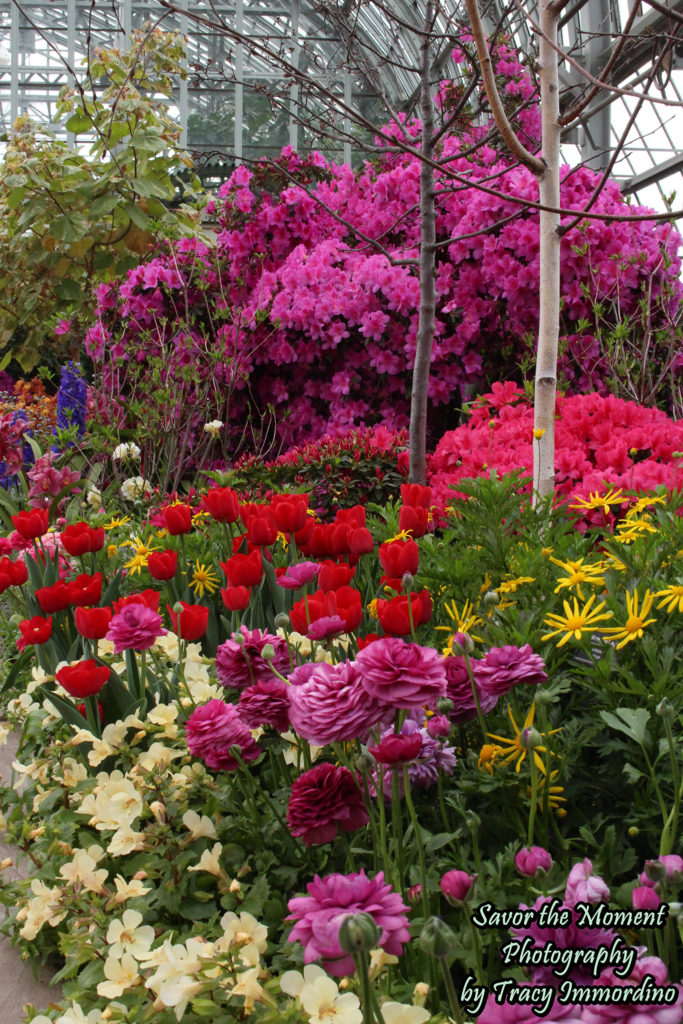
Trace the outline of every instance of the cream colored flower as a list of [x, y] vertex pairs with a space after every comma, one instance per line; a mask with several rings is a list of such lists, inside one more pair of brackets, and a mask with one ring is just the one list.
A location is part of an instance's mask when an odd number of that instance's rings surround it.
[[183, 816], [182, 821], [185, 826], [190, 832], [193, 839], [204, 837], [216, 839], [217, 835], [214, 823], [208, 816], [204, 815], [200, 817], [194, 810], [188, 810]]
[[[207, 675], [206, 679], [199, 679], [186, 676], [186, 681], [192, 698], [196, 704], [203, 704], [213, 699], [221, 699], [224, 695], [224, 691], [222, 687], [211, 683]], [[189, 698], [185, 697], [180, 699], [183, 704], [190, 703]], [[205, 669], [204, 665], [199, 668]]]
[[294, 998], [298, 998], [305, 984], [311, 984], [319, 978], [323, 977], [327, 977], [326, 972], [320, 966], [313, 964], [304, 966], [303, 973], [296, 971], [288, 971], [283, 974], [280, 979], [280, 988], [285, 994]]
[[177, 705], [167, 704], [159, 704], [148, 713], [147, 717], [152, 724], [162, 726], [164, 736], [170, 739], [176, 738], [178, 734], [178, 726], [176, 723], [179, 711]]
[[124, 952], [129, 954], [137, 960], [143, 959], [150, 949], [155, 936], [154, 927], [147, 925], [142, 925], [143, 915], [134, 909], [128, 909], [123, 912], [122, 918], [111, 921], [106, 935], [106, 942], [111, 947], [108, 952], [110, 957], [120, 958]]
[[133, 442], [128, 443], [124, 442], [119, 444], [114, 450], [112, 454], [112, 459], [115, 461], [136, 461], [140, 458], [141, 452], [140, 448]]
[[268, 928], [247, 912], [243, 912], [238, 915], [232, 912], [227, 912], [221, 919], [221, 923], [224, 933], [217, 943], [217, 948], [224, 951], [237, 949], [239, 958], [246, 966], [254, 966], [258, 964], [260, 955], [266, 951]]
[[387, 953], [381, 948], [370, 950], [370, 976], [373, 978], [380, 974], [385, 967], [398, 963], [398, 957]]
[[118, 768], [110, 774], [100, 772], [97, 777], [98, 784], [93, 793], [87, 794], [81, 804], [78, 813], [91, 815], [89, 823], [99, 830], [115, 830], [130, 827], [143, 810], [142, 797], [131, 781], [125, 778]]
[[96, 869], [97, 862], [90, 851], [97, 850], [103, 855], [103, 852], [100, 847], [92, 847], [87, 851], [80, 849], [76, 851], [72, 861], [60, 867], [60, 875], [72, 884], [76, 893], [82, 888], [97, 893], [102, 893], [105, 888], [104, 884], [108, 876], [108, 871], [104, 869]]
[[144, 834], [133, 830], [127, 826], [123, 826], [115, 832], [110, 841], [107, 850], [112, 856], [125, 856], [132, 852], [140, 850], [144, 848]]
[[[79, 1004], [76, 1002], [72, 1002], [71, 1006], [61, 1015], [56, 1019], [55, 1024], [99, 1024], [102, 1020], [101, 1011], [96, 1008], [92, 1010], [86, 1015]], [[40, 1021], [40, 1016], [32, 1019], [32, 1024]]]
[[153, 742], [147, 751], [141, 752], [138, 758], [137, 766], [145, 772], [150, 772], [159, 767], [166, 767], [175, 759], [184, 756], [184, 751], [175, 750], [159, 742]]
[[116, 893], [114, 897], [114, 903], [118, 904], [130, 899], [140, 897], [151, 891], [150, 887], [145, 886], [142, 880], [134, 879], [128, 881], [120, 874], [115, 876], [114, 883], [116, 889]]
[[121, 495], [125, 500], [132, 501], [140, 500], [144, 498], [151, 498], [153, 491], [152, 485], [141, 476], [138, 476], [125, 479], [121, 486], [120, 491]]
[[211, 851], [207, 849], [203, 851], [199, 861], [196, 865], [188, 867], [187, 871], [204, 871], [217, 877], [224, 877], [225, 873], [220, 864], [219, 860], [222, 850], [222, 843], [215, 843]]
[[[297, 742], [297, 737], [291, 732], [282, 733], [282, 738], [288, 741], [290, 745], [283, 752], [283, 757], [286, 764], [296, 765], [301, 759]], [[316, 761], [324, 748], [313, 746], [309, 746], [310, 756], [312, 762]], [[306, 742], [303, 739], [298, 742]]]
[[430, 1011], [422, 1007], [397, 1003], [398, 1002], [388, 1001], [381, 1004], [381, 1011], [384, 1018], [385, 1024], [423, 1024], [430, 1019], [431, 1015]]
[[106, 980], [97, 984], [97, 994], [109, 999], [122, 995], [124, 991], [140, 983], [142, 979], [139, 974], [137, 963], [130, 954], [126, 953], [119, 959], [109, 955], [103, 964], [103, 970]]
[[58, 887], [49, 888], [40, 879], [32, 879], [31, 884], [31, 890], [34, 895], [28, 900], [22, 920], [25, 922], [20, 930], [20, 935], [24, 938], [30, 940], [34, 939], [44, 924], [48, 923], [53, 926], [61, 922], [66, 915], [66, 911], [61, 909], [62, 890]]
[[102, 508], [102, 496], [100, 490], [93, 485], [90, 485], [87, 492], [86, 500], [88, 505], [95, 510]]
[[261, 968], [257, 965], [239, 973], [237, 983], [227, 990], [231, 996], [240, 996], [244, 998], [245, 1002], [245, 1011], [249, 1013], [253, 1008], [254, 1002], [263, 1000], [265, 994], [263, 989], [258, 980]]
[[179, 944], [173, 945], [167, 940], [159, 949], [152, 951], [146, 958], [146, 963], [158, 965], [155, 973], [147, 979], [146, 984], [157, 996], [163, 1006], [175, 1008], [176, 1018], [180, 1020], [190, 999], [203, 990], [205, 984], [196, 977], [203, 965], [202, 958], [199, 954], [201, 950], [205, 957], [213, 953], [213, 945], [209, 943], [204, 944], [204, 950], [200, 941], [189, 939], [186, 945]]
[[310, 982], [306, 981], [299, 994], [300, 1004], [309, 1017], [310, 1024], [362, 1024], [363, 1017], [358, 997], [353, 993], [345, 993], [340, 995], [338, 986], [333, 979], [323, 974]]
[[62, 777], [64, 785], [70, 789], [74, 787], [89, 776], [85, 765], [73, 758], [67, 757], [62, 764]]
[[218, 439], [221, 431], [224, 426], [223, 422], [219, 420], [214, 420], [204, 424], [203, 431], [208, 434], [214, 439]]

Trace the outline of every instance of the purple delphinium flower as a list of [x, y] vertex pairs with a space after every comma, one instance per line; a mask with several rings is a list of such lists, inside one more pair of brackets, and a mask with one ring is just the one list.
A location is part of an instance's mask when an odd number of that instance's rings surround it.
[[[57, 413], [54, 434], [58, 436], [59, 430], [64, 430], [76, 425], [79, 439], [85, 432], [87, 386], [80, 367], [70, 361], [61, 368], [61, 382], [57, 397]], [[52, 451], [61, 451], [60, 444], [52, 445]], [[69, 441], [68, 448], [74, 443]]]

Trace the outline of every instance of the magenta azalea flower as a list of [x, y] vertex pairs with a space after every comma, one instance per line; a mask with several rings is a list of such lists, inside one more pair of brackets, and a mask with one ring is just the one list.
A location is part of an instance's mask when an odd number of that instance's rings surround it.
[[190, 753], [201, 760], [212, 770], [234, 770], [240, 764], [231, 752], [231, 748], [236, 746], [240, 748], [240, 758], [245, 762], [253, 761], [260, 756], [261, 749], [254, 741], [249, 728], [241, 718], [233, 706], [217, 699], [212, 699], [207, 704], [197, 707], [190, 716], [185, 725], [185, 734]]
[[288, 904], [290, 914], [287, 919], [297, 921], [289, 936], [289, 942], [300, 941], [305, 946], [304, 960], [306, 964], [320, 959], [325, 970], [337, 978], [354, 973], [353, 956], [343, 953], [338, 940], [339, 927], [346, 916], [362, 912], [369, 914], [381, 931], [378, 946], [391, 955], [401, 956], [403, 946], [409, 939], [408, 920], [404, 913], [407, 909], [398, 893], [392, 891], [391, 886], [385, 883], [382, 871], [371, 879], [362, 871], [356, 874], [332, 874], [322, 878], [317, 875], [307, 886], [308, 896], [291, 898]]
[[425, 706], [434, 707], [437, 697], [446, 695], [446, 674], [442, 657], [433, 649], [392, 637], [384, 637], [358, 652], [355, 665], [360, 669], [363, 686], [369, 694], [385, 705], [405, 709], [416, 709]]
[[370, 730], [381, 718], [385, 708], [364, 689], [358, 667], [352, 662], [345, 662], [332, 666], [324, 662], [315, 665], [312, 671], [303, 673], [298, 669], [289, 677], [290, 721], [297, 734], [318, 747], [331, 743], [356, 739], [366, 740]]
[[157, 639], [168, 632], [163, 626], [161, 614], [142, 603], [132, 603], [125, 606], [111, 618], [106, 636], [107, 640], [113, 641], [115, 655], [127, 649], [138, 650], [145, 650], [151, 648]]
[[320, 845], [330, 842], [338, 835], [339, 829], [343, 832], [354, 831], [367, 823], [368, 815], [360, 790], [351, 772], [346, 767], [336, 767], [326, 762], [317, 765], [302, 774], [292, 786], [287, 815], [288, 824], [292, 835], [300, 837], [307, 846]]

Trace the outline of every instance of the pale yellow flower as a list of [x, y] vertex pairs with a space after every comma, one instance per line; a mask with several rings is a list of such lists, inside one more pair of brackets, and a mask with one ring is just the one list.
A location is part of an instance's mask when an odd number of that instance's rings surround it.
[[238, 915], [232, 912], [228, 912], [221, 918], [221, 926], [225, 932], [217, 945], [222, 949], [239, 949], [238, 955], [241, 960], [251, 966], [258, 962], [259, 956], [265, 952], [267, 945], [267, 927], [261, 924], [249, 913], [243, 912]]
[[99, 830], [115, 830], [131, 826], [143, 811], [143, 798], [131, 781], [125, 778], [118, 768], [110, 774], [100, 772], [97, 777], [98, 784], [94, 792], [86, 795], [77, 813], [91, 815], [89, 823]]
[[124, 902], [128, 899], [140, 897], [151, 891], [150, 887], [144, 885], [143, 881], [135, 878], [128, 881], [120, 874], [115, 876], [114, 883], [116, 889], [116, 893], [114, 897], [114, 903], [119, 904]]
[[102, 893], [105, 888], [104, 884], [108, 876], [108, 870], [96, 868], [97, 861], [92, 855], [91, 851], [98, 850], [103, 855], [102, 847], [92, 847], [87, 851], [80, 849], [76, 851], [72, 861], [60, 867], [60, 875], [72, 884], [77, 893], [81, 887], [96, 893]]
[[199, 861], [196, 865], [188, 867], [187, 871], [204, 871], [217, 877], [226, 875], [220, 864], [220, 856], [222, 852], [222, 843], [215, 843], [211, 851], [207, 849], [203, 851]]
[[190, 832], [193, 839], [204, 837], [216, 839], [217, 835], [214, 823], [207, 815], [200, 816], [197, 812], [188, 809], [183, 816], [182, 821], [185, 826]]
[[107, 850], [112, 856], [125, 856], [133, 852], [143, 849], [144, 845], [144, 834], [133, 830], [128, 826], [123, 826], [117, 830], [111, 838]]
[[124, 911], [121, 919], [115, 919], [110, 922], [106, 936], [106, 941], [110, 948], [107, 954], [111, 957], [120, 958], [125, 952], [137, 960], [143, 959], [149, 951], [154, 940], [155, 934], [154, 927], [147, 925], [142, 925], [143, 915], [135, 909], [128, 909]]
[[386, 1024], [423, 1024], [430, 1019], [431, 1015], [430, 1011], [422, 1007], [397, 1003], [392, 1001], [386, 1001], [381, 1004], [381, 1011]]
[[120, 959], [110, 956], [104, 961], [103, 970], [106, 980], [97, 984], [97, 994], [105, 998], [111, 999], [123, 994], [123, 992], [141, 982], [137, 963], [131, 955], [126, 953]]

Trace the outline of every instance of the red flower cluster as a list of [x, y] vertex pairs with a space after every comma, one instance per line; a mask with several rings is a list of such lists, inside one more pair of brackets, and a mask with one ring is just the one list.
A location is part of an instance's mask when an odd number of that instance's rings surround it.
[[89, 552], [96, 552], [104, 548], [105, 532], [103, 528], [92, 528], [85, 520], [68, 525], [60, 535], [60, 540], [63, 547], [70, 555], [79, 556]]
[[28, 578], [28, 571], [24, 561], [19, 561], [13, 562], [9, 557], [3, 556], [0, 560], [0, 595], [11, 586], [19, 586], [26, 582]]
[[51, 585], [36, 589], [35, 595], [43, 612], [53, 614], [64, 610], [70, 606], [83, 607], [97, 605], [100, 601], [102, 589], [102, 574], [98, 572], [92, 576], [84, 573], [70, 581], [60, 580]]

